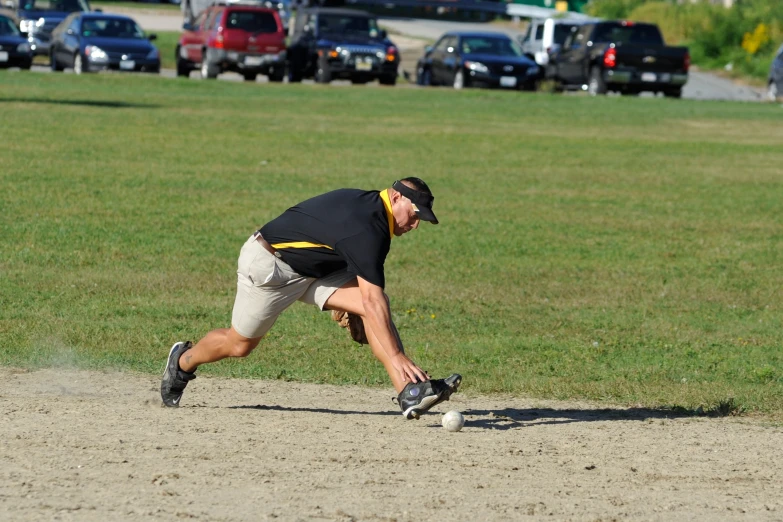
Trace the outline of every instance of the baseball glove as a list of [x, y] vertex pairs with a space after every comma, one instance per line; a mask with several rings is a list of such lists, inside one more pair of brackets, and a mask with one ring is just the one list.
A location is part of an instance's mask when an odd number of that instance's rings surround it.
[[352, 339], [360, 344], [369, 344], [366, 335], [362, 319], [360, 316], [351, 313], [334, 310], [332, 310], [331, 315], [333, 320], [337, 322], [342, 327], [347, 329]]

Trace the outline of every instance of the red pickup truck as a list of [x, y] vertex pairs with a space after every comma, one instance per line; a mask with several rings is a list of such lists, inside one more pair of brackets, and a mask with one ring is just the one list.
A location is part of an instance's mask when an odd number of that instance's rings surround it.
[[285, 74], [285, 65], [277, 56], [286, 49], [284, 28], [277, 10], [249, 5], [213, 5], [201, 12], [193, 24], [185, 23], [176, 50], [177, 75], [188, 77], [191, 70], [200, 70], [202, 78], [213, 79], [223, 72], [230, 71], [239, 73], [248, 81], [255, 81], [258, 74], [267, 75], [271, 81], [281, 82]]

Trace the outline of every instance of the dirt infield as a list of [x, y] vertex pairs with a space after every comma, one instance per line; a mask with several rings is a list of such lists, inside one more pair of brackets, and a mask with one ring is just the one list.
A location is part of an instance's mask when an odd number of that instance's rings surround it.
[[783, 520], [783, 429], [742, 418], [667, 417], [665, 412], [637, 409], [599, 409], [586, 404], [544, 402], [510, 398], [456, 396], [440, 410], [461, 409], [468, 421], [463, 432], [449, 433], [439, 426], [440, 414], [430, 414], [417, 421], [405, 421], [390, 400], [391, 390], [202, 377], [192, 383], [179, 409], [163, 409], [158, 394], [159, 379], [153, 376], [64, 370], [27, 371], [0, 368], [0, 520], [170, 520], [194, 518], [204, 520], [477, 520]]

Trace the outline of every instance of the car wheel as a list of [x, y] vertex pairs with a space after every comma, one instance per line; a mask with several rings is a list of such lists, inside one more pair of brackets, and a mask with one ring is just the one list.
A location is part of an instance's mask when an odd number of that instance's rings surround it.
[[216, 79], [218, 75], [219, 71], [216, 66], [209, 63], [205, 56], [203, 59], [200, 70], [200, 72], [202, 79]]
[[20, 65], [20, 69], [23, 70], [30, 70], [32, 65], [32, 60], [28, 61], [26, 61], [21, 63]]
[[268, 72], [268, 78], [270, 82], [280, 83], [284, 80], [285, 76], [285, 70], [283, 66], [276, 65], [271, 68]]
[[243, 77], [245, 81], [251, 82], [255, 82], [257, 77], [257, 73], [243, 73]]
[[50, 52], [50, 67], [53, 72], [62, 72], [63, 68], [59, 63], [55, 57], [56, 53], [55, 54], [55, 49], [51, 49]]
[[89, 69], [88, 65], [84, 61], [82, 56], [79, 52], [74, 55], [74, 64], [73, 68], [75, 74], [79, 75], [81, 74], [88, 73]]
[[300, 83], [302, 80], [302, 76], [301, 72], [290, 66], [287, 66], [287, 77], [289, 83]]
[[664, 91], [664, 96], [667, 98], [671, 98], [680, 99], [682, 96], [682, 91], [679, 87], [678, 89], [673, 89], [668, 91]]
[[768, 86], [767, 95], [768, 99], [773, 102], [776, 102], [780, 96], [779, 90], [776, 82], [774, 80], [769, 82]]
[[601, 95], [605, 95], [607, 93], [608, 89], [599, 67], [593, 67], [591, 70], [590, 77], [588, 85], [588, 93], [593, 96]]
[[393, 86], [396, 84], [397, 76], [396, 74], [388, 74], [390, 75], [381, 76], [379, 79], [379, 83], [382, 85], [389, 86]]
[[464, 72], [460, 69], [455, 75], [453, 83], [453, 88], [456, 89], [462, 89], [466, 86], [465, 83]]
[[331, 71], [328, 64], [319, 64], [318, 69], [316, 73], [315, 81], [318, 83], [327, 84], [331, 82]]
[[428, 68], [420, 67], [417, 71], [417, 84], [421, 86], [432, 86], [432, 81], [431, 72]]
[[188, 77], [190, 73], [190, 68], [189, 64], [180, 54], [181, 50], [180, 47], [177, 47], [176, 52], [176, 73], [178, 77]]

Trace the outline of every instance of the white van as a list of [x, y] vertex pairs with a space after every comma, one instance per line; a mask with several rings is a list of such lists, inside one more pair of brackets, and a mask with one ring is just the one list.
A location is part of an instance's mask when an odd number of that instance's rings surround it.
[[571, 18], [550, 18], [543, 19], [532, 19], [525, 34], [521, 39], [521, 45], [524, 53], [533, 58], [539, 66], [544, 67], [549, 63], [550, 54], [557, 51], [571, 32], [572, 28], [593, 20], [586, 17], [577, 19]]

